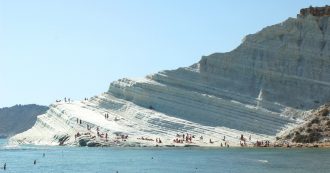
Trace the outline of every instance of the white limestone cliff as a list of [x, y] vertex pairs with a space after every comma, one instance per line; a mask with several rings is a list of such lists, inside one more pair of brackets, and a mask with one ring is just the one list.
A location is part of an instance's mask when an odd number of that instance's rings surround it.
[[[242, 44], [232, 51], [227, 53], [217, 53], [204, 57], [197, 63], [191, 66], [168, 71], [162, 71], [144, 78], [136, 80], [125, 78], [111, 83], [108, 92], [92, 98], [88, 101], [77, 101], [70, 103], [56, 103], [50, 106], [50, 110], [46, 114], [39, 116], [37, 122], [33, 128], [11, 138], [11, 143], [56, 144], [79, 145], [79, 140], [73, 137], [77, 132], [86, 133], [91, 137], [95, 136], [97, 126], [101, 133], [109, 133], [109, 141], [97, 137], [92, 140], [101, 145], [147, 146], [162, 145], [179, 145], [219, 146], [225, 142], [233, 146], [239, 145], [241, 133], [246, 138], [251, 135], [252, 139], [248, 143], [258, 140], [274, 140], [276, 136], [304, 121], [304, 117], [309, 114], [309, 110], [330, 101], [330, 37], [329, 16], [323, 16], [319, 17], [308, 15], [288, 19], [282, 23], [267, 27], [255, 34], [246, 36]], [[196, 135], [192, 143], [177, 144], [173, 142], [177, 134], [187, 134]], [[151, 139], [162, 138], [162, 144], [153, 141], [141, 140], [142, 137]], [[128, 135], [129, 139], [118, 141], [117, 139], [120, 134]], [[109, 113], [109, 119], [104, 118], [105, 113]], [[76, 123], [77, 119], [82, 120], [82, 124]], [[92, 129], [86, 130], [87, 123]], [[203, 139], [198, 138], [203, 135]]]

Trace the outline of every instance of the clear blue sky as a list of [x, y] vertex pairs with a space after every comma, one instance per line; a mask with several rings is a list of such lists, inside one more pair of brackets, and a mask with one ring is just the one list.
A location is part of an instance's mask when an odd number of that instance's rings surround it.
[[215, 52], [227, 52], [238, 46], [245, 35], [254, 33], [267, 26], [281, 22], [289, 17], [296, 17], [299, 9], [310, 5], [317, 6], [326, 5], [326, 0], [315, 0], [311, 1], [303, 0], [279, 0], [273, 1], [251, 0], [247, 1], [237, 0], [224, 1], [218, 0], [135, 0], [98, 1], [86, 0], [58, 0], [54, 1], [36, 0], [0, 0], [0, 107], [22, 104], [34, 103], [47, 105], [66, 96], [76, 99], [97, 95], [108, 90], [109, 83], [123, 77], [142, 77], [148, 74], [167, 69], [174, 69], [184, 66], [188, 66], [198, 61], [202, 55], [208, 55]]

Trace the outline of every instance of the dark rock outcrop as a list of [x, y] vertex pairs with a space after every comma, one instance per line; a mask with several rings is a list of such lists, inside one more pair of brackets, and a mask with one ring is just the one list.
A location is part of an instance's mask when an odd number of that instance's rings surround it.
[[330, 104], [326, 104], [319, 107], [319, 108], [312, 111], [310, 116], [308, 116], [306, 122], [299, 126], [293, 129], [288, 133], [287, 133], [279, 138], [279, 141], [287, 141], [295, 143], [317, 143], [330, 142], [330, 117], [329, 113], [330, 109]]
[[330, 6], [318, 7], [314, 7], [310, 6], [309, 8], [305, 8], [300, 10], [300, 15], [303, 16], [311, 15], [316, 16], [330, 16]]

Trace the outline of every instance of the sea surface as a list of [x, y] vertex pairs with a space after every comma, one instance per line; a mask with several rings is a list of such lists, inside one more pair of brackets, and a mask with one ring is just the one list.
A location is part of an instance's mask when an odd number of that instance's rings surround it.
[[[212, 173], [293, 173], [330, 173], [330, 149], [301, 149], [245, 148], [221, 148], [217, 149], [205, 148], [122, 148], [118, 147], [106, 148], [66, 147], [52, 147], [28, 145], [20, 146], [8, 146], [6, 139], [0, 139], [0, 172], [13, 173], [113, 173], [145, 173], [191, 173], [195, 172]], [[7, 169], [3, 170], [3, 163], [7, 163]], [[32, 164], [36, 159], [36, 165]]]

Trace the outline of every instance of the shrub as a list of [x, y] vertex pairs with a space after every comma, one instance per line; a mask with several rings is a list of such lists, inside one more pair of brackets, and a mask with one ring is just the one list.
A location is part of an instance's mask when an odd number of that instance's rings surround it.
[[295, 136], [292, 141], [294, 142], [305, 143], [305, 141], [307, 137], [306, 135], [302, 135], [299, 134], [295, 135]]
[[288, 134], [285, 138], [287, 139], [291, 139], [293, 136], [293, 134], [292, 133]]
[[303, 143], [311, 143], [319, 141], [322, 137], [322, 135], [318, 132], [313, 132], [308, 135], [302, 135], [300, 134], [295, 136], [292, 141], [294, 142]]
[[306, 131], [306, 132], [311, 133], [313, 130], [310, 128], [309, 127]]
[[313, 130], [316, 132], [322, 132], [324, 131], [320, 128], [317, 128]]
[[330, 120], [328, 120], [326, 124], [329, 128], [330, 126]]
[[313, 124], [319, 124], [320, 122], [319, 118], [315, 118], [310, 122]]
[[309, 142], [314, 142], [319, 141], [322, 137], [323, 136], [319, 133], [317, 132], [313, 132], [309, 134], [308, 139]]
[[329, 114], [329, 110], [327, 109], [323, 109], [321, 112], [322, 117], [323, 116], [327, 116]]
[[310, 121], [307, 125], [307, 127], [311, 127], [312, 125], [312, 123]]

